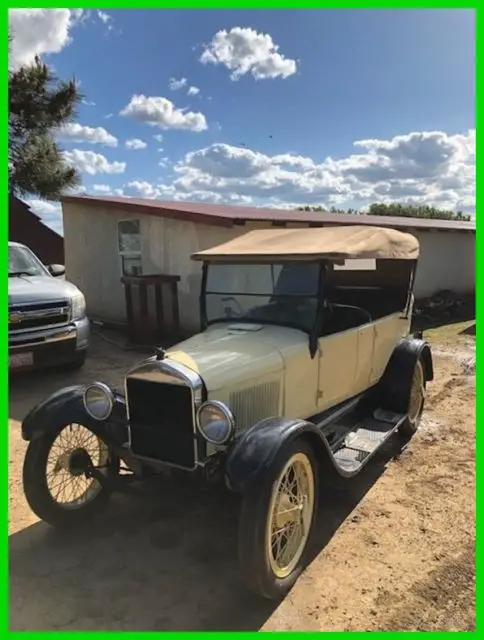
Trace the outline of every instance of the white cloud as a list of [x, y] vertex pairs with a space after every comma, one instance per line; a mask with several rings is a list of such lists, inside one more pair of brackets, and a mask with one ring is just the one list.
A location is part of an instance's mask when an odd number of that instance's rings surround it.
[[355, 146], [362, 151], [339, 159], [328, 158], [319, 164], [310, 158], [292, 153], [269, 155], [250, 149], [217, 144], [188, 153], [174, 168], [176, 176], [171, 184], [149, 185], [161, 194], [175, 199], [225, 201], [237, 199], [241, 202], [248, 198], [257, 205], [292, 207], [305, 204], [314, 205], [364, 208], [373, 202], [393, 202], [434, 205], [438, 207], [473, 213], [475, 209], [475, 130], [463, 134], [450, 135], [443, 132], [415, 132], [385, 140], [372, 140], [356, 141]]
[[106, 119], [110, 119], [115, 115], [112, 113], [108, 113], [110, 114], [107, 114], [103, 117]]
[[95, 184], [89, 189], [97, 193], [108, 195], [112, 193], [112, 190], [110, 186], [105, 184]]
[[125, 145], [128, 149], [139, 150], [144, 149], [147, 147], [147, 143], [142, 140], [137, 138], [133, 138], [126, 141]]
[[161, 142], [164, 138], [165, 137], [161, 134], [155, 134], [153, 137], [156, 141]]
[[110, 15], [100, 10], [97, 10], [97, 15], [100, 20], [105, 24], [108, 24], [112, 19]]
[[65, 160], [70, 164], [75, 167], [81, 172], [91, 175], [102, 174], [113, 174], [124, 173], [126, 167], [126, 163], [117, 161], [109, 162], [106, 157], [101, 154], [89, 151], [75, 149], [64, 153]]
[[106, 34], [108, 34], [113, 31], [114, 27], [114, 21], [111, 15], [110, 15], [104, 11], [100, 10], [95, 10], [95, 14], [98, 20], [104, 24], [106, 28]]
[[16, 68], [21, 65], [31, 63], [36, 55], [58, 53], [71, 42], [71, 30], [81, 18], [83, 14], [82, 10], [56, 9], [9, 9], [9, 28], [13, 35], [12, 51], [10, 61], [12, 67]]
[[45, 224], [61, 235], [63, 235], [63, 226], [61, 204], [60, 202], [54, 202], [37, 199], [25, 199], [26, 204], [30, 207], [33, 212], [39, 216]]
[[198, 87], [194, 86], [190, 86], [187, 93], [188, 93], [189, 96], [194, 96], [199, 94], [200, 90]]
[[165, 129], [178, 129], [199, 132], [207, 129], [206, 117], [201, 113], [189, 111], [177, 108], [171, 101], [163, 97], [152, 97], [141, 95], [134, 95], [127, 106], [120, 113], [119, 115], [130, 116], [142, 122]]
[[[359, 140], [354, 143], [359, 152], [337, 159], [329, 157], [319, 163], [309, 157], [290, 153], [268, 155], [251, 149], [235, 147], [225, 144], [216, 144], [188, 153], [174, 166], [175, 180], [158, 184], [140, 180], [128, 182], [122, 190], [126, 195], [167, 200], [234, 203], [293, 209], [302, 205], [319, 205], [326, 207], [356, 208], [364, 212], [372, 202], [434, 205], [439, 208], [475, 214], [475, 130], [460, 134], [447, 134], [443, 132], [414, 132], [385, 140]], [[165, 157], [158, 163], [164, 168], [170, 161]]]
[[74, 142], [84, 142], [94, 144], [100, 144], [107, 146], [116, 147], [118, 143], [117, 138], [110, 134], [107, 130], [102, 127], [98, 127], [94, 128], [76, 123], [68, 123], [59, 129], [59, 134], [62, 139]]
[[186, 86], [187, 83], [187, 79], [182, 77], [178, 81], [174, 78], [170, 78], [169, 82], [169, 86], [170, 90], [175, 91], [180, 89], [185, 86]]
[[259, 33], [251, 28], [234, 27], [230, 31], [224, 30], [217, 32], [210, 43], [205, 48], [199, 60], [204, 64], [224, 65], [231, 73], [231, 79], [236, 80], [249, 73], [257, 80], [277, 78], [277, 77], [286, 78], [296, 73], [297, 67], [295, 60], [287, 58], [279, 52], [279, 48], [273, 41], [269, 34]]
[[86, 106], [96, 106], [96, 102], [88, 100], [84, 98], [84, 99], [80, 100], [82, 101], [80, 102]]
[[31, 63], [36, 55], [40, 56], [58, 53], [71, 43], [73, 28], [84, 25], [91, 21], [100, 20], [107, 28], [108, 33], [113, 29], [113, 21], [111, 15], [99, 10], [94, 11], [82, 9], [36, 9], [29, 8], [25, 9], [9, 9], [9, 28], [13, 35], [12, 51], [10, 59], [11, 68], [17, 68], [22, 65]]
[[126, 193], [126, 189], [133, 195], [139, 196], [146, 199], [156, 199], [161, 197], [162, 191], [161, 189], [157, 187], [152, 185], [147, 181], [135, 180], [136, 181], [131, 181], [125, 184], [123, 189]]

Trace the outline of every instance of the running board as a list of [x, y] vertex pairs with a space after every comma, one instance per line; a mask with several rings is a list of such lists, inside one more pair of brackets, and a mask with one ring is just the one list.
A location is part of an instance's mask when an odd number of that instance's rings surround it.
[[374, 454], [390, 437], [406, 419], [406, 414], [392, 412], [377, 408], [372, 415], [360, 420], [357, 424], [352, 426], [336, 425], [336, 431], [340, 430], [341, 435], [336, 446], [332, 446], [334, 461], [344, 475], [354, 475], [360, 471]]

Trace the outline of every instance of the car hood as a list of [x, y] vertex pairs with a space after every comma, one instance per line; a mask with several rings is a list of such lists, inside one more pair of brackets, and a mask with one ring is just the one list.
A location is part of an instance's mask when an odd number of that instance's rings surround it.
[[298, 330], [282, 327], [242, 324], [215, 325], [167, 350], [166, 357], [190, 368], [200, 375], [210, 393], [262, 376], [280, 371], [284, 368], [284, 351], [308, 342], [307, 335]]
[[72, 298], [78, 291], [77, 287], [71, 283], [64, 280], [59, 280], [50, 276], [15, 276], [8, 278], [8, 301], [9, 305], [49, 302], [52, 301], [63, 300]]

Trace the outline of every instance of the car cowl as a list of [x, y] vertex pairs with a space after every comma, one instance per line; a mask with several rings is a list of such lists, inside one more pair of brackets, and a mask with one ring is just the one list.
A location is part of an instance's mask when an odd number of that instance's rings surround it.
[[278, 326], [239, 324], [225, 324], [210, 326], [207, 330], [180, 343], [166, 351], [166, 358], [184, 365], [200, 375], [209, 394], [228, 388], [237, 387], [242, 382], [281, 371], [284, 367], [284, 351], [302, 343], [307, 343], [307, 335], [297, 330]]

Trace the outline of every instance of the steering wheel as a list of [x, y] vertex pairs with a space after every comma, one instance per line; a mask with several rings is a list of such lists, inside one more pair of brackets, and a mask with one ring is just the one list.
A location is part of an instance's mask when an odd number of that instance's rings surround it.
[[352, 309], [361, 313], [367, 318], [368, 322], [372, 322], [372, 317], [370, 313], [365, 309], [361, 307], [353, 305], [342, 304], [335, 303], [335, 304], [330, 306], [334, 310], [335, 307], [340, 308]]
[[[229, 308], [232, 314], [233, 312], [237, 318], [243, 315], [243, 310], [238, 300], [231, 296], [230, 296], [228, 297], [221, 298], [221, 302], [224, 303], [230, 303], [228, 302], [235, 303], [236, 306], [237, 304], [238, 309], [231, 309], [229, 306], [228, 310]], [[224, 307], [224, 311], [227, 310], [227, 307]]]

